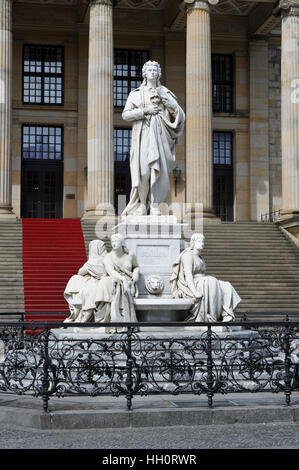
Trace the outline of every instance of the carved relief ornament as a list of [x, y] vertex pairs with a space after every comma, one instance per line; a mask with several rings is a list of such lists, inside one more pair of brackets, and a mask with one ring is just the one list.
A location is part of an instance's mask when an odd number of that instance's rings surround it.
[[299, 0], [280, 0], [279, 5], [279, 7], [283, 16], [299, 16]]
[[184, 0], [184, 1], [189, 8], [209, 8], [209, 5], [214, 5], [218, 4], [219, 0]]

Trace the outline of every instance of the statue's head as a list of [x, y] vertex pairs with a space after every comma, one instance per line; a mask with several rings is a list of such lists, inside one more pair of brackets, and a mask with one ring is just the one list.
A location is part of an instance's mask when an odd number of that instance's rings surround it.
[[111, 241], [111, 245], [113, 250], [123, 247], [123, 250], [127, 252], [127, 250], [125, 246], [125, 238], [122, 234], [118, 233], [114, 234], [113, 234], [110, 239]]
[[156, 82], [156, 86], [160, 86], [160, 80], [162, 72], [161, 73], [161, 68], [158, 62], [149, 60], [143, 65], [142, 72], [143, 80], [144, 78], [143, 84], [147, 84], [147, 80], [149, 79], [154, 80], [155, 78]]
[[106, 253], [106, 248], [105, 243], [101, 240], [92, 240], [89, 244], [89, 258], [91, 257], [95, 257], [104, 256]]
[[200, 249], [200, 250], [204, 248], [204, 244], [205, 238], [203, 234], [201, 233], [195, 233], [191, 236], [190, 241], [190, 246], [192, 249], [195, 248]]

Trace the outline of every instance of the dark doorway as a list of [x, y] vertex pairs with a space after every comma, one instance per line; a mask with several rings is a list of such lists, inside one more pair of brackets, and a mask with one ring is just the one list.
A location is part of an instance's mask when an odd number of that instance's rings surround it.
[[62, 162], [54, 163], [27, 163], [27, 162], [22, 165], [22, 212], [21, 217], [26, 218], [62, 218], [62, 203], [63, 173]]
[[22, 155], [21, 198], [21, 217], [26, 218], [62, 218], [63, 184], [63, 130], [61, 126], [24, 125], [22, 128]]
[[213, 132], [213, 184], [214, 206], [215, 215], [223, 221], [234, 221], [234, 193], [233, 180], [234, 182], [233, 173], [233, 136], [232, 132]]
[[115, 162], [115, 207], [116, 213], [118, 216], [118, 211], [122, 212], [129, 201], [129, 197], [131, 188], [131, 180], [129, 162]]
[[131, 184], [130, 165], [129, 161], [130, 157], [131, 135], [131, 129], [123, 128], [114, 128], [114, 184], [115, 192], [114, 197], [116, 214], [121, 213], [125, 208], [128, 203], [131, 189]]

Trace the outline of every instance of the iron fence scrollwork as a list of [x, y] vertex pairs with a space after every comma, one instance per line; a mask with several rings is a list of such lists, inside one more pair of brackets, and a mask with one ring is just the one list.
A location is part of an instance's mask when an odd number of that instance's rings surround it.
[[[25, 322], [9, 324], [9, 328], [0, 330], [0, 392], [22, 395], [31, 395], [41, 398], [45, 413], [49, 410], [50, 397], [81, 396], [122, 396], [126, 399], [127, 409], [131, 411], [133, 398], [137, 396], [160, 394], [176, 395], [183, 394], [205, 395], [210, 408], [216, 394], [270, 392], [275, 393], [284, 392], [286, 405], [290, 405], [292, 392], [298, 390], [299, 336], [299, 321], [261, 322], [242, 321], [233, 324], [242, 328], [223, 333], [215, 332], [213, 324], [188, 324], [189, 331], [171, 330], [178, 323], [158, 323], [169, 328], [166, 332], [154, 333], [144, 330], [144, 324], [129, 324], [125, 324], [122, 332], [97, 335], [84, 334], [84, 328], [97, 328], [97, 324], [80, 325], [83, 333], [74, 335], [68, 333], [76, 324], [51, 323], [29, 324]], [[157, 326], [157, 324], [146, 324], [146, 326]], [[199, 326], [203, 329], [200, 333]]]

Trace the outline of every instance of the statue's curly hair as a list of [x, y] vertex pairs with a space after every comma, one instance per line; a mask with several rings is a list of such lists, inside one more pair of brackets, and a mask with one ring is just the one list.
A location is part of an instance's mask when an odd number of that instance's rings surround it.
[[129, 251], [127, 247], [125, 245], [125, 237], [120, 233], [114, 233], [116, 234], [112, 234], [110, 238], [111, 241], [111, 243], [114, 238], [117, 238], [121, 240], [121, 245], [122, 243], [123, 250], [125, 253], [129, 253]]
[[142, 69], [143, 83], [146, 84], [146, 75], [145, 77], [146, 72], [146, 68], [149, 66], [156, 66], [158, 69], [158, 73], [157, 86], [160, 86], [160, 80], [162, 73], [160, 65], [158, 62], [149, 60], [144, 64]]
[[192, 248], [194, 247], [194, 243], [196, 239], [200, 238], [204, 240], [205, 240], [205, 238], [203, 234], [201, 233], [196, 233], [192, 234], [192, 235], [190, 239], [190, 247]]

